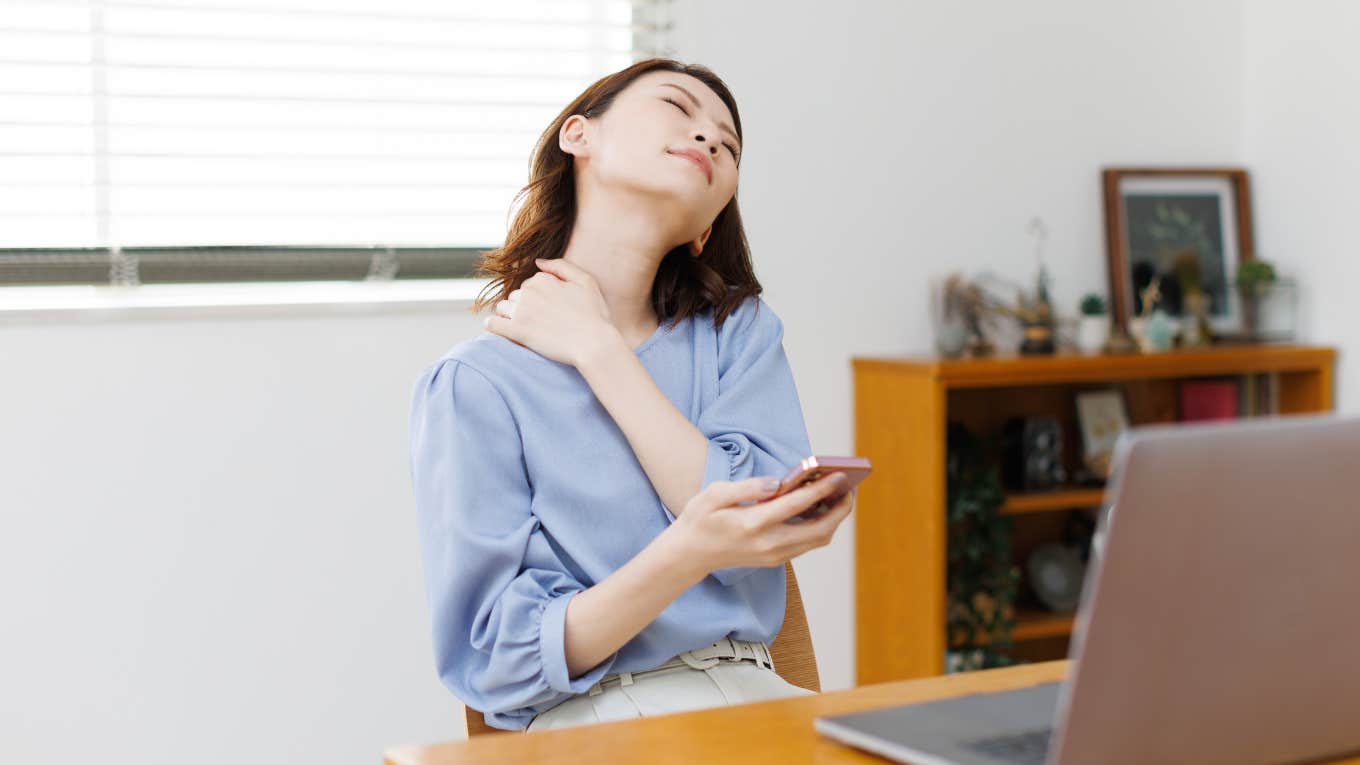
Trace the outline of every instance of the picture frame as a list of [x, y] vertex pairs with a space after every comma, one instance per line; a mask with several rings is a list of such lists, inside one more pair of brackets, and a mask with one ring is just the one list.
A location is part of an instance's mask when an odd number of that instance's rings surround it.
[[1117, 333], [1128, 334], [1129, 322], [1142, 312], [1142, 291], [1155, 279], [1159, 285], [1162, 299], [1157, 303], [1173, 321], [1182, 318], [1181, 292], [1174, 268], [1175, 260], [1193, 251], [1207, 305], [1209, 324], [1216, 334], [1230, 335], [1238, 331], [1241, 321], [1233, 282], [1239, 265], [1255, 257], [1249, 178], [1246, 169], [1234, 167], [1106, 167], [1102, 171], [1112, 325]]
[[1119, 435], [1130, 427], [1130, 420], [1122, 392], [1117, 389], [1098, 389], [1078, 392], [1075, 396], [1078, 426], [1082, 438], [1084, 466], [1096, 476], [1109, 480], [1114, 448]]

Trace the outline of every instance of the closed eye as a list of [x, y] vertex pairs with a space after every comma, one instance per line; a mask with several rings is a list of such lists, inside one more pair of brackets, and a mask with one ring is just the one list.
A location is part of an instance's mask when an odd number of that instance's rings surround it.
[[[663, 100], [674, 105], [682, 111], [687, 117], [689, 112], [678, 102], [668, 97], [663, 96], [662, 99]], [[734, 160], [738, 159], [738, 153], [735, 147], [729, 143], [722, 144], [727, 148], [732, 155]]]

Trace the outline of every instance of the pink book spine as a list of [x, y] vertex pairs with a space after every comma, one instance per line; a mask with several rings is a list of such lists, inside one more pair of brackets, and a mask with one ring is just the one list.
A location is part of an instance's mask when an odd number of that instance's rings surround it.
[[1234, 381], [1185, 381], [1180, 384], [1181, 421], [1192, 421], [1236, 419], [1238, 415], [1239, 399], [1237, 385]]

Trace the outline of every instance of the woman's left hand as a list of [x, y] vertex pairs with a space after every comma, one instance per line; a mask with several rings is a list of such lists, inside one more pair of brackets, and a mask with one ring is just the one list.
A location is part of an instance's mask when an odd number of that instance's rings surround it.
[[576, 366], [584, 354], [591, 351], [616, 331], [610, 321], [608, 307], [594, 278], [578, 266], [559, 259], [535, 259], [541, 271], [525, 280], [522, 285], [496, 304], [494, 315], [487, 317], [484, 323], [486, 329], [555, 361]]

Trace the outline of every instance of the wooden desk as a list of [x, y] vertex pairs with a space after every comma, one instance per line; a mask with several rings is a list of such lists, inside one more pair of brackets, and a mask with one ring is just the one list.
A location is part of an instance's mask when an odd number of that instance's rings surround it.
[[[843, 691], [621, 721], [509, 735], [494, 735], [421, 747], [397, 747], [384, 752], [385, 765], [455, 765], [463, 763], [578, 763], [596, 765], [603, 763], [794, 763], [883, 763], [888, 761], [836, 743], [815, 732], [812, 721], [816, 716], [854, 712], [903, 703], [940, 698], [980, 691], [1006, 690], [1063, 678], [1069, 663], [1064, 660], [983, 671], [867, 685]], [[1360, 757], [1338, 761], [1333, 765], [1360, 765]]]

